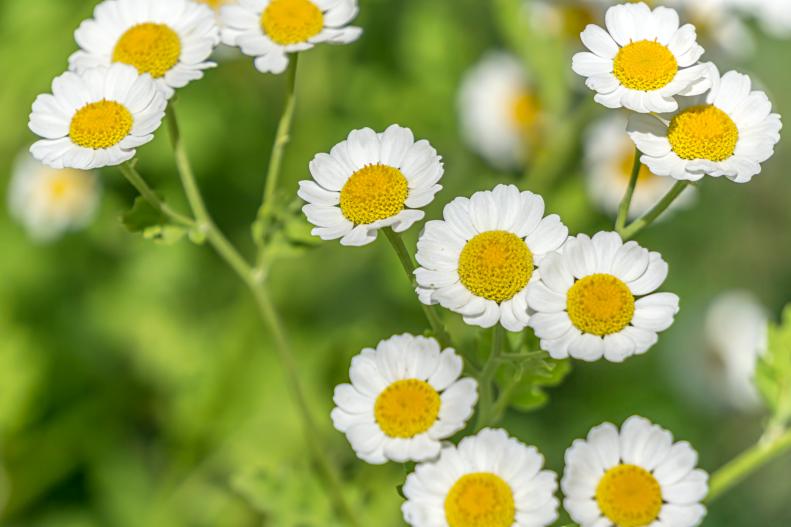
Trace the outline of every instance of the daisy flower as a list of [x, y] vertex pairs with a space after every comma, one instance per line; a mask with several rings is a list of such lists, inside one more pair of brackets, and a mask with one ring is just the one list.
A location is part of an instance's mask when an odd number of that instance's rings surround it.
[[677, 112], [657, 116], [633, 115], [628, 124], [629, 135], [643, 154], [641, 160], [654, 173], [660, 176], [670, 176], [678, 180], [700, 180], [704, 175], [723, 176], [738, 183], [748, 182], [761, 171], [761, 164], [772, 156], [782, 127], [780, 115], [772, 112], [772, 105], [763, 91], [752, 91], [750, 77], [732, 70], [721, 77], [712, 65], [713, 87], [707, 94], [683, 100]]
[[413, 473], [408, 476], [402, 490], [407, 500], [401, 508], [406, 522], [415, 527], [541, 527], [550, 525], [558, 518], [558, 500], [554, 495], [557, 489], [556, 473], [542, 469], [545, 460], [535, 447], [528, 446], [509, 436], [504, 430], [486, 428], [476, 435], [465, 438], [456, 446], [451, 445], [444, 447], [437, 461], [418, 465]]
[[623, 423], [620, 432], [612, 423], [605, 423], [591, 429], [586, 440], [576, 440], [566, 452], [564, 472], [561, 487], [565, 496], [564, 507], [574, 521], [582, 527], [646, 527], [650, 526], [693, 527], [700, 524], [707, 510], [700, 502], [708, 492], [707, 473], [696, 467], [698, 455], [686, 441], [674, 442], [671, 433], [641, 417], [632, 416]]
[[99, 200], [100, 188], [96, 173], [72, 169], [54, 169], [41, 164], [25, 152], [17, 161], [13, 170], [8, 195], [8, 206], [12, 216], [24, 226], [30, 236], [37, 241], [51, 241], [67, 231], [77, 230], [88, 224], [94, 216]]
[[501, 169], [519, 168], [527, 158], [529, 143], [537, 137], [541, 108], [537, 96], [529, 81], [523, 65], [514, 56], [501, 52], [490, 52], [466, 74], [462, 82], [458, 103], [462, 132], [468, 144], [494, 166]]
[[557, 359], [571, 357], [592, 362], [603, 357], [611, 362], [620, 362], [631, 355], [644, 353], [657, 342], [657, 333], [669, 328], [678, 309], [679, 298], [673, 293], [654, 293], [667, 277], [668, 267], [659, 253], [648, 251], [633, 241], [623, 242], [618, 234], [613, 232], [599, 232], [591, 238], [583, 234], [568, 239], [561, 252], [546, 256], [537, 269], [541, 278], [530, 285], [527, 292], [528, 303], [535, 312], [530, 319], [530, 325], [541, 340], [541, 347]]
[[208, 7], [188, 0], [106, 0], [95, 7], [93, 19], [85, 20], [75, 32], [75, 38], [81, 49], [69, 58], [70, 69], [80, 72], [99, 66], [107, 66], [113, 63], [121, 63], [134, 66], [140, 74], [150, 74], [167, 98], [172, 97], [175, 88], [182, 88], [192, 81], [203, 77], [203, 70], [216, 65], [206, 61], [219, 41], [219, 31], [214, 14]]
[[528, 284], [535, 279], [534, 265], [540, 263], [546, 254], [559, 248], [568, 237], [568, 229], [556, 214], [544, 217], [545, 208], [543, 198], [528, 191], [521, 192], [514, 185], [499, 185], [491, 191], [476, 192], [471, 198], [459, 197], [444, 207], [443, 220], [428, 221], [418, 241], [416, 258], [420, 266], [415, 272], [418, 296], [424, 304], [439, 304], [462, 315], [467, 324], [490, 328], [498, 323], [510, 331], [522, 331], [529, 321], [526, 292]]
[[[613, 113], [606, 116], [591, 125], [585, 136], [585, 152], [584, 161], [588, 190], [594, 202], [605, 212], [613, 215], [617, 214], [621, 201], [629, 184], [635, 155], [635, 146], [626, 133], [627, 120], [625, 116]], [[655, 176], [645, 165], [641, 166], [629, 213], [629, 218], [635, 218], [646, 212], [661, 199], [675, 183], [671, 178]], [[689, 204], [694, 197], [695, 189], [689, 186], [677, 200], [672, 203], [671, 208], [679, 208]]]
[[357, 0], [239, 0], [238, 5], [222, 7], [223, 41], [228, 45], [240, 47], [244, 54], [255, 57], [255, 68], [264, 73], [282, 73], [288, 66], [288, 54], [307, 50], [319, 43], [346, 44], [357, 40], [363, 31], [359, 27], [346, 26], [359, 12]]
[[441, 351], [439, 343], [432, 338], [403, 334], [381, 341], [375, 349], [365, 349], [353, 358], [349, 374], [352, 383], [337, 386], [334, 395], [336, 407], [331, 414], [334, 426], [346, 435], [352, 447], [360, 458], [369, 463], [381, 464], [389, 460], [397, 462], [422, 461], [436, 457], [440, 451], [440, 441], [463, 429], [477, 400], [477, 382], [471, 378], [460, 378], [463, 365], [462, 359], [450, 347]]
[[415, 141], [412, 130], [392, 124], [387, 130], [378, 134], [369, 128], [351, 131], [346, 140], [334, 146], [329, 153], [316, 154], [309, 166], [313, 180], [300, 181], [298, 195], [308, 203], [302, 209], [310, 223], [316, 226], [311, 233], [325, 240], [341, 239], [341, 245], [362, 246], [375, 241], [379, 229], [389, 227], [398, 232], [403, 232], [424, 217], [425, 213], [418, 209], [429, 204], [442, 187], [438, 183], [444, 172], [442, 159], [426, 140]]
[[586, 85], [596, 93], [595, 101], [609, 108], [624, 107], [640, 113], [675, 111], [678, 106], [675, 97], [679, 95], [698, 95], [710, 87], [707, 66], [697, 63], [705, 50], [696, 43], [696, 29], [690, 24], [679, 27], [679, 17], [675, 10], [659, 6], [652, 11], [645, 3], [614, 5], [607, 10], [605, 17], [607, 30], [591, 23], [581, 34], [582, 42], [591, 51], [574, 54], [572, 68], [578, 74], [587, 78]]
[[164, 116], [166, 101], [149, 75], [139, 75], [135, 68], [122, 64], [114, 64], [109, 67], [99, 67], [80, 73], [66, 72], [52, 81], [52, 94], [39, 95], [33, 105], [28, 127], [43, 139], [32, 145], [31, 152], [36, 159], [54, 168], [90, 169], [121, 164], [134, 156], [136, 148], [151, 141]]

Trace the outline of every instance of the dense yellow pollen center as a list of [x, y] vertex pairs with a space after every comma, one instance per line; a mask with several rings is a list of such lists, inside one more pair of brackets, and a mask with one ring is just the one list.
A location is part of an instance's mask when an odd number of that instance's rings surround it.
[[156, 78], [162, 77], [177, 64], [180, 58], [182, 46], [180, 38], [176, 32], [167, 25], [152, 23], [143, 23], [134, 26], [127, 30], [120, 38], [116, 44], [112, 57], [113, 62], [119, 62], [134, 66], [142, 74], [147, 73]]
[[569, 317], [574, 325], [582, 332], [603, 336], [619, 332], [631, 322], [635, 308], [635, 302], [634, 297], [626, 284], [614, 276], [607, 274], [593, 274], [578, 280], [569, 290], [567, 294], [567, 309]]
[[511, 103], [510, 112], [511, 119], [514, 125], [521, 131], [528, 131], [531, 126], [536, 122], [539, 114], [539, 103], [537, 97], [531, 92], [526, 90], [514, 97]]
[[448, 493], [444, 506], [447, 523], [451, 527], [511, 527], [515, 519], [515, 504], [511, 487], [501, 478], [495, 474], [482, 472], [467, 474], [458, 479]]
[[509, 231], [488, 231], [477, 235], [467, 242], [460, 254], [458, 264], [458, 274], [463, 285], [473, 294], [499, 303], [511, 299], [528, 284], [533, 272], [533, 255], [524, 240]]
[[666, 46], [654, 41], [643, 40], [631, 43], [620, 49], [614, 60], [614, 74], [623, 86], [634, 90], [647, 91], [656, 90], [665, 86], [673, 80], [678, 70], [678, 64], [673, 54]]
[[658, 516], [663, 504], [661, 488], [657, 480], [651, 473], [639, 466], [627, 464], [622, 464], [609, 469], [600, 480], [596, 490], [596, 500], [602, 513], [618, 527], [644, 527], [650, 525]]
[[407, 379], [394, 382], [379, 394], [375, 403], [374, 411], [375, 419], [382, 430], [387, 436], [395, 438], [410, 438], [427, 431], [433, 426], [439, 415], [441, 400], [439, 393], [427, 382], [416, 379]]
[[114, 101], [101, 100], [97, 102], [87, 104], [76, 112], [70, 123], [69, 135], [72, 141], [79, 146], [92, 149], [104, 149], [116, 145], [129, 135], [133, 125], [133, 117], [127, 108], [121, 104]]
[[363, 225], [394, 216], [403, 210], [409, 192], [407, 179], [400, 170], [386, 165], [377, 164], [366, 166], [356, 172], [347, 180], [340, 193], [340, 208], [345, 217], [357, 225]]
[[261, 26], [266, 35], [274, 42], [281, 45], [287, 45], [305, 42], [321, 32], [324, 26], [324, 15], [317, 5], [309, 0], [272, 0], [263, 12], [261, 18]]
[[687, 160], [703, 159], [711, 161], [722, 161], [729, 158], [734, 154], [739, 136], [738, 128], [732, 119], [723, 111], [712, 105], [700, 105], [683, 110], [672, 119], [668, 131], [668, 139], [674, 152], [681, 158]]

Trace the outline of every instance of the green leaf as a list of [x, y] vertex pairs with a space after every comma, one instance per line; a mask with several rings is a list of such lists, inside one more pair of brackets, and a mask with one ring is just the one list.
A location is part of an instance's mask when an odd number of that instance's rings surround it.
[[187, 231], [182, 227], [171, 223], [167, 217], [153, 207], [143, 197], [137, 197], [131, 209], [122, 216], [122, 224], [132, 233], [140, 234], [146, 239], [167, 245], [175, 243], [182, 239]]
[[535, 351], [520, 354], [508, 367], [501, 368], [497, 378], [497, 383], [501, 390], [505, 390], [512, 385], [509, 406], [524, 412], [536, 410], [547, 403], [548, 397], [545, 388], [559, 385], [570, 371], [571, 367], [569, 360], [553, 360], [545, 351]]
[[756, 369], [755, 379], [756, 385], [765, 402], [777, 421], [784, 423], [791, 421], [791, 303], [784, 310], [780, 324], [769, 324], [768, 330], [767, 351], [758, 361]]

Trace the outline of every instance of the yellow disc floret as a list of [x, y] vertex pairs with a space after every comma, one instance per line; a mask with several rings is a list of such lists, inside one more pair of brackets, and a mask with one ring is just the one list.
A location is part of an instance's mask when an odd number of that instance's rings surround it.
[[655, 41], [645, 40], [631, 43], [620, 49], [614, 60], [613, 69], [614, 74], [623, 86], [632, 90], [649, 91], [660, 89], [670, 83], [675, 77], [678, 71], [678, 64], [672, 52], [665, 46]]
[[263, 12], [261, 18], [261, 26], [265, 34], [274, 42], [281, 45], [288, 45], [306, 42], [321, 32], [324, 26], [324, 15], [317, 5], [309, 0], [272, 0]]
[[582, 332], [602, 336], [619, 332], [631, 322], [635, 308], [635, 302], [634, 297], [626, 284], [615, 276], [608, 274], [593, 274], [578, 280], [569, 290], [567, 294], [567, 309], [569, 317], [574, 325]]
[[97, 102], [87, 104], [77, 111], [73, 117], [70, 124], [69, 135], [72, 141], [79, 146], [92, 149], [105, 149], [116, 145], [129, 135], [133, 125], [133, 117], [126, 107], [115, 101], [102, 100]]
[[467, 474], [458, 479], [448, 493], [444, 504], [446, 520], [450, 527], [511, 527], [515, 520], [515, 504], [512, 489], [503, 479], [492, 473], [481, 472]]
[[602, 513], [618, 527], [645, 527], [655, 521], [659, 514], [663, 504], [661, 488], [657, 480], [651, 473], [639, 466], [627, 464], [622, 464], [609, 469], [600, 480], [596, 490], [596, 500]]
[[182, 46], [180, 37], [175, 31], [165, 24], [149, 23], [141, 23], [130, 28], [121, 36], [115, 46], [112, 57], [113, 62], [118, 62], [134, 66], [142, 74], [148, 73], [155, 78], [162, 77], [179, 62]]
[[406, 178], [400, 170], [386, 165], [376, 164], [366, 166], [356, 172], [347, 180], [340, 193], [340, 208], [345, 217], [357, 225], [363, 225], [394, 216], [403, 210], [408, 196], [408, 183]]
[[668, 139], [674, 152], [681, 158], [687, 160], [703, 159], [718, 162], [729, 158], [734, 154], [739, 136], [738, 128], [732, 119], [723, 111], [712, 105], [700, 105], [683, 110], [672, 119], [668, 131]]
[[375, 402], [374, 413], [376, 421], [386, 435], [393, 438], [410, 438], [427, 431], [433, 426], [437, 419], [440, 411], [441, 401], [440, 395], [431, 385], [424, 381], [416, 379], [405, 379], [393, 383], [380, 393]]
[[520, 131], [527, 131], [536, 121], [539, 115], [539, 105], [538, 98], [531, 92], [526, 90], [513, 98], [511, 104], [511, 120], [514, 126]]
[[467, 242], [460, 254], [458, 264], [458, 273], [462, 284], [473, 294], [499, 303], [510, 299], [526, 286], [533, 274], [533, 255], [524, 240], [509, 231], [488, 231], [477, 235]]

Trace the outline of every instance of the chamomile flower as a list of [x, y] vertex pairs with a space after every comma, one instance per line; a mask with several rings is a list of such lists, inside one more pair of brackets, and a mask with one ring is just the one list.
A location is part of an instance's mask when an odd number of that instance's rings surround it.
[[[613, 215], [617, 213], [630, 179], [635, 155], [635, 146], [626, 133], [627, 117], [616, 114], [610, 114], [591, 125], [585, 136], [585, 164], [588, 190], [595, 203], [605, 212]], [[646, 166], [642, 164], [628, 217], [633, 218], [646, 212], [661, 199], [674, 184], [673, 179], [654, 175]], [[687, 205], [694, 198], [695, 188], [688, 187], [670, 207], [677, 208]]]
[[422, 461], [436, 457], [440, 451], [440, 441], [462, 429], [472, 413], [477, 399], [477, 382], [471, 378], [460, 378], [463, 365], [462, 359], [450, 348], [442, 350], [436, 339], [404, 334], [381, 341], [375, 349], [365, 349], [352, 360], [350, 371], [351, 384], [343, 384], [336, 387], [334, 397], [337, 406], [331, 413], [334, 426], [346, 435], [357, 455], [366, 462], [380, 464], [389, 460], [397, 462]]
[[483, 327], [491, 327], [499, 323], [509, 331], [522, 331], [529, 321], [526, 292], [528, 284], [535, 279], [534, 265], [540, 263], [546, 254], [559, 248], [568, 237], [568, 230], [556, 214], [544, 216], [545, 208], [543, 198], [528, 191], [520, 192], [514, 185], [499, 185], [491, 191], [476, 192], [471, 198], [459, 197], [444, 207], [443, 220], [428, 221], [418, 241], [416, 258], [420, 266], [415, 272], [418, 296], [424, 304], [439, 304], [462, 315], [466, 323]]
[[423, 218], [425, 213], [418, 209], [429, 204], [442, 187], [438, 183], [444, 172], [442, 159], [426, 140], [415, 141], [412, 131], [397, 125], [392, 125], [380, 134], [369, 128], [351, 131], [346, 140], [334, 146], [329, 153], [316, 154], [309, 166], [313, 180], [300, 181], [298, 195], [308, 203], [302, 209], [310, 223], [316, 226], [311, 233], [325, 240], [341, 239], [342, 245], [361, 246], [374, 242], [379, 229], [389, 227], [398, 232], [404, 231]]
[[643, 353], [657, 342], [657, 334], [670, 326], [678, 309], [679, 298], [673, 293], [655, 293], [667, 277], [668, 267], [659, 253], [648, 251], [633, 241], [623, 242], [618, 234], [613, 232], [599, 232], [591, 238], [583, 234], [568, 239], [561, 252], [547, 255], [539, 265], [538, 272], [540, 279], [529, 285], [527, 299], [531, 308], [536, 311], [530, 318], [530, 325], [541, 340], [541, 347], [555, 359], [570, 357], [592, 362], [601, 358], [614, 362], [620, 362], [633, 355]]
[[136, 148], [151, 141], [164, 116], [166, 101], [150, 75], [139, 75], [135, 68], [124, 64], [114, 64], [109, 67], [99, 67], [80, 73], [66, 72], [52, 81], [52, 94], [39, 95], [33, 105], [28, 127], [42, 139], [32, 145], [31, 152], [36, 159], [54, 168], [90, 169], [120, 164], [134, 157]]
[[527, 158], [530, 143], [536, 139], [541, 112], [537, 95], [530, 83], [524, 67], [515, 57], [503, 52], [490, 52], [466, 74], [462, 82], [458, 103], [463, 134], [468, 144], [494, 166], [501, 169], [520, 167]]
[[541, 527], [551, 525], [558, 517], [558, 500], [554, 495], [557, 489], [557, 477], [554, 472], [543, 470], [544, 458], [535, 447], [528, 446], [509, 436], [504, 430], [486, 428], [474, 436], [465, 437], [457, 446], [451, 445], [444, 447], [437, 461], [419, 464], [413, 473], [408, 476], [402, 490], [407, 500], [401, 508], [407, 523], [415, 527]]
[[577, 439], [566, 452], [564, 474], [560, 485], [565, 496], [564, 508], [580, 527], [647, 527], [651, 526], [694, 527], [701, 522], [707, 511], [701, 502], [708, 492], [708, 474], [696, 467], [698, 455], [686, 441], [674, 442], [671, 433], [641, 417], [633, 416], [626, 420], [619, 431], [612, 423], [605, 423], [591, 429], [586, 440]]
[[66, 232], [82, 228], [93, 218], [99, 201], [100, 188], [97, 176], [92, 172], [73, 169], [54, 169], [41, 164], [26, 152], [16, 161], [11, 180], [8, 195], [9, 209], [13, 217], [22, 224], [33, 239], [44, 242], [52, 240]]
[[596, 93], [595, 101], [609, 108], [624, 107], [640, 113], [675, 111], [678, 106], [675, 98], [680, 95], [698, 95], [710, 87], [707, 66], [697, 63], [704, 50], [697, 44], [695, 27], [689, 24], [679, 27], [679, 17], [675, 10], [659, 6], [652, 11], [645, 3], [615, 5], [607, 10], [605, 17], [607, 30], [591, 23], [581, 34], [582, 42], [591, 51], [578, 53], [573, 58], [572, 69], [578, 74], [587, 78], [586, 85]]
[[780, 115], [772, 112], [772, 105], [764, 92], [752, 90], [750, 77], [732, 70], [721, 77], [712, 65], [713, 88], [707, 94], [683, 99], [677, 112], [657, 116], [633, 115], [628, 124], [629, 135], [643, 154], [641, 160], [654, 173], [660, 176], [670, 176], [678, 180], [699, 180], [706, 175], [717, 177], [724, 176], [737, 183], [747, 182], [761, 172], [761, 164], [772, 156], [782, 127]]
[[282, 73], [288, 65], [288, 54], [307, 50], [320, 43], [346, 44], [357, 40], [363, 31], [359, 28], [347, 25], [359, 12], [357, 0], [240, 0], [237, 5], [223, 7], [221, 13], [223, 25], [223, 41], [228, 45], [240, 47], [244, 54], [255, 57], [255, 68], [264, 73]]
[[85, 20], [75, 32], [75, 38], [81, 49], [73, 54], [69, 60], [71, 70], [80, 72], [99, 66], [107, 66], [114, 63], [128, 64], [136, 68], [140, 74], [150, 74], [167, 98], [172, 97], [175, 88], [182, 88], [192, 81], [202, 78], [204, 70], [216, 64], [206, 61], [219, 41], [219, 31], [214, 14], [208, 7], [188, 0], [106, 0], [95, 7], [93, 19]]

